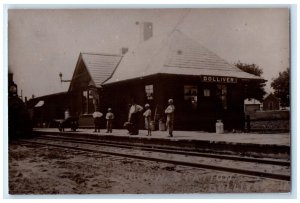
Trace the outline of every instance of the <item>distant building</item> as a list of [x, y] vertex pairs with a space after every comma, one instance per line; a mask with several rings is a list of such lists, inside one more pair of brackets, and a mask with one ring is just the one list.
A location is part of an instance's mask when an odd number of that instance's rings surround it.
[[275, 96], [275, 95], [271, 93], [272, 94], [270, 94], [264, 99], [263, 104], [263, 109], [264, 111], [273, 110], [279, 110], [280, 108], [280, 103], [278, 98], [276, 97]]
[[253, 99], [245, 99], [244, 103], [245, 111], [246, 114], [252, 113], [257, 111], [261, 110], [261, 106], [262, 106], [261, 102], [257, 100], [252, 98]]

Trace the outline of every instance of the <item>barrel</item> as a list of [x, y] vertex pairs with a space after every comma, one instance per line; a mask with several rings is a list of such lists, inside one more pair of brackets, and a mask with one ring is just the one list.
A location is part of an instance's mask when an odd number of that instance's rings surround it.
[[163, 121], [159, 121], [159, 130], [162, 131], [166, 131], [166, 125]]

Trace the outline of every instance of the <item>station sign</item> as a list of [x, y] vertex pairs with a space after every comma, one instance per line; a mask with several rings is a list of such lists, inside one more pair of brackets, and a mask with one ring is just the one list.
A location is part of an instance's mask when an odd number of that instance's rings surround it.
[[220, 83], [237, 83], [237, 78], [233, 77], [217, 76], [209, 76], [203, 75], [205, 76], [201, 76], [201, 81], [204, 82]]

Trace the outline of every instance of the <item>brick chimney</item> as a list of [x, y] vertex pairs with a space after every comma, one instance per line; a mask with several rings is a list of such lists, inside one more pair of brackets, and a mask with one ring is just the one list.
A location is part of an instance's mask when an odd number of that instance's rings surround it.
[[153, 36], [153, 23], [151, 22], [141, 22], [137, 21], [136, 24], [137, 25], [140, 27], [140, 39], [143, 43], [143, 41], [147, 41], [149, 39]]
[[143, 40], [146, 41], [152, 37], [153, 35], [153, 26], [152, 22], [144, 22], [143, 24], [142, 22], [143, 30]]

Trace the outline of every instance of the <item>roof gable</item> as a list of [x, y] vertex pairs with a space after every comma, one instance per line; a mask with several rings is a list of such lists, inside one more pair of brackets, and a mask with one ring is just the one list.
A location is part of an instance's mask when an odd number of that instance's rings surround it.
[[90, 53], [82, 53], [82, 58], [85, 65], [85, 66], [90, 74], [90, 75], [96, 86], [96, 87], [100, 87], [103, 82], [104, 82], [111, 77], [114, 71], [118, 65], [122, 57], [123, 56], [115, 55], [98, 54]]
[[264, 100], [264, 102], [270, 101], [274, 101], [279, 102], [279, 100], [275, 95], [271, 93], [271, 94], [268, 95]]
[[[103, 84], [102, 83], [109, 79], [112, 75], [122, 58], [122, 56], [118, 55], [101, 54], [91, 53], [80, 53], [72, 79], [69, 89], [69, 91], [73, 89], [71, 88], [75, 85], [78, 78], [82, 78], [85, 74], [86, 81], [86, 85], [91, 84], [96, 85], [94, 86], [99, 87]], [[83, 81], [78, 81], [81, 82]]]

